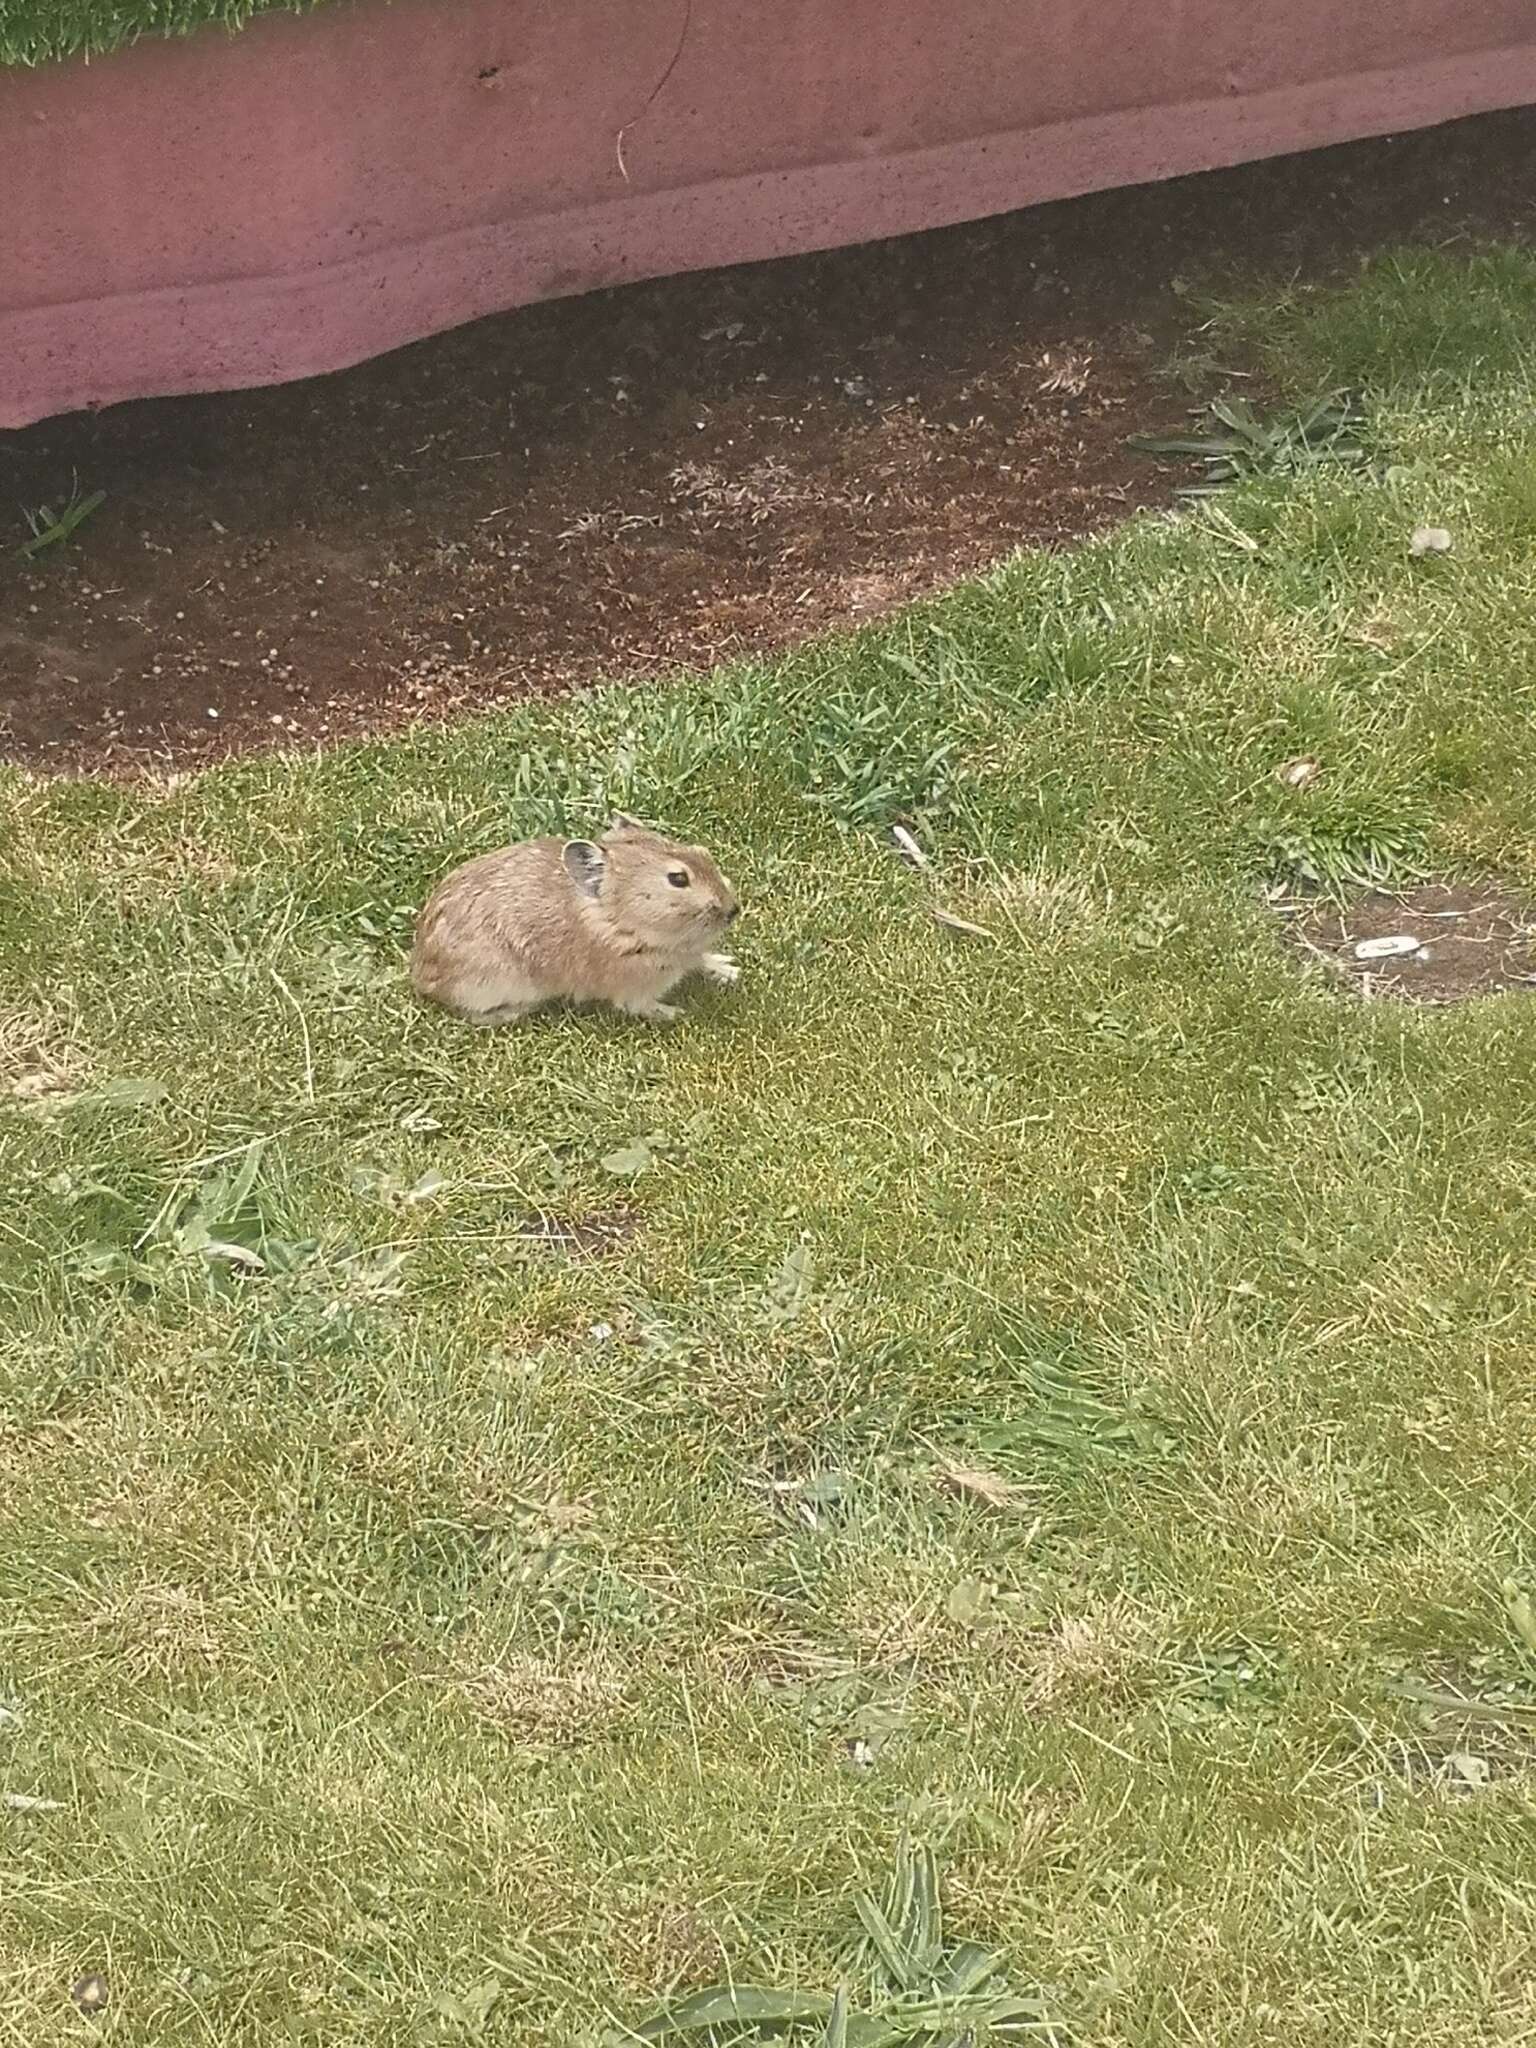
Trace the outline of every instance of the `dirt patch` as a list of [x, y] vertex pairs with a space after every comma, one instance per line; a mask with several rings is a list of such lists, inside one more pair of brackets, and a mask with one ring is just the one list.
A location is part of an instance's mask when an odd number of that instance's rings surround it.
[[611, 1678], [575, 1666], [558, 1670], [531, 1656], [519, 1656], [461, 1680], [460, 1692], [483, 1718], [525, 1744], [550, 1749], [585, 1746], [620, 1716], [624, 1708], [620, 1686]]
[[1388, 1689], [1402, 1704], [1403, 1729], [1387, 1751], [1396, 1773], [1411, 1784], [1427, 1784], [1451, 1797], [1467, 1797], [1503, 1780], [1527, 1776], [1536, 1766], [1536, 1691], [1524, 1683], [1442, 1668], [1425, 1678], [1405, 1675]]
[[68, 1091], [78, 1080], [77, 1063], [72, 1046], [42, 1020], [25, 1012], [0, 1008], [0, 1094], [20, 1103], [35, 1104]]
[[[0, 435], [0, 751], [39, 768], [126, 771], [184, 766], [253, 746], [302, 744], [449, 715], [609, 676], [638, 677], [789, 643], [827, 626], [874, 616], [1028, 543], [1061, 543], [1162, 498], [1170, 472], [1125, 448], [1127, 433], [1175, 424], [1190, 399], [1160, 368], [1189, 318], [1177, 287], [1192, 276], [1317, 275], [1395, 236], [1519, 230], [1536, 215], [1536, 114], [1525, 112], [1077, 201], [862, 249], [614, 290], [495, 318], [330, 378], [268, 391], [136, 404]], [[23, 565], [24, 514], [102, 489], [109, 497], [70, 541]]]
[[571, 1259], [590, 1260], [613, 1254], [623, 1248], [638, 1230], [639, 1219], [631, 1210], [615, 1209], [568, 1218], [542, 1213], [523, 1218], [514, 1226], [518, 1241], [540, 1252], [562, 1255]]
[[1494, 883], [1427, 882], [1402, 892], [1369, 891], [1347, 904], [1291, 905], [1290, 937], [1313, 957], [1319, 957], [1364, 995], [1440, 1005], [1510, 991], [1529, 993], [1536, 988], [1536, 906]]

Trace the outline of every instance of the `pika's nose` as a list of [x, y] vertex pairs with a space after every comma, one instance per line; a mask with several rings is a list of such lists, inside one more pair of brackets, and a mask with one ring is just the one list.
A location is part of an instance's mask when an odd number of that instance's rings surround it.
[[726, 922], [730, 924], [735, 922], [739, 916], [741, 907], [739, 903], [733, 901], [726, 913]]

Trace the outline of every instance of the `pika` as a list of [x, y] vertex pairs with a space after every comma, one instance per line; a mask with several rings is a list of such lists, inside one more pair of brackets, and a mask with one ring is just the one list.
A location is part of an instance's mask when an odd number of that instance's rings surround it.
[[666, 838], [620, 814], [599, 840], [535, 838], [474, 859], [449, 874], [435, 889], [417, 919], [410, 965], [412, 985], [421, 996], [480, 1026], [511, 1022], [554, 1000], [599, 1001], [654, 1023], [672, 1023], [682, 1013], [662, 998], [695, 971], [724, 986], [736, 982], [740, 969], [715, 945], [740, 912], [736, 893], [703, 849]]

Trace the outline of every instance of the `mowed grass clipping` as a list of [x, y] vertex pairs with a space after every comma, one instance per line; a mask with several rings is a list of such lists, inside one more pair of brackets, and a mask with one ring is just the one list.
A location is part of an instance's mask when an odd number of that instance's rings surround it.
[[[0, 779], [0, 1828], [0, 2014], [23, 2048], [76, 2036], [70, 1987], [99, 1974], [116, 2044], [300, 2042], [569, 2048], [711, 1982], [832, 1992], [845, 1972], [853, 1896], [878, 1891], [905, 1840], [934, 1848], [950, 1940], [985, 1942], [1073, 2040], [1096, 2048], [1399, 2041], [1445, 2048], [1536, 2038], [1535, 1588], [1536, 1001], [1515, 995], [1446, 1012], [1345, 1000], [1280, 944], [1261, 884], [1306, 862], [1335, 878], [1382, 865], [1488, 871], [1536, 891], [1535, 261], [1498, 253], [1381, 261], [1350, 289], [1241, 317], [1299, 398], [1349, 381], [1364, 390], [1370, 463], [1266, 482], [1063, 555], [1029, 555], [895, 623], [763, 664], [308, 759], [235, 764], [164, 792]], [[620, 806], [714, 847], [744, 893], [739, 991], [693, 994], [674, 1034], [590, 1014], [480, 1035], [412, 1005], [400, 969], [413, 906], [450, 863], [537, 827], [591, 829]], [[882, 838], [899, 812], [934, 863], [914, 873]], [[1421, 521], [1450, 530], [1450, 554], [1409, 558]], [[1323, 773], [1299, 791], [1274, 771], [1305, 754]], [[935, 902], [992, 935], [940, 927]]]
[[215, 24], [233, 32], [261, 13], [275, 11], [304, 12], [322, 0], [0, 0], [0, 65], [32, 66], [69, 57], [102, 55], [148, 36], [178, 35]]

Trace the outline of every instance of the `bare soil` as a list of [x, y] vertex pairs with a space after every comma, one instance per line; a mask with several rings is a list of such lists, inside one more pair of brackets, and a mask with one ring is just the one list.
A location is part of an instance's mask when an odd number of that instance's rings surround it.
[[[343, 374], [275, 390], [135, 404], [0, 436], [0, 753], [41, 769], [122, 773], [183, 767], [248, 747], [320, 742], [610, 677], [633, 678], [767, 648], [877, 614], [1029, 543], [1059, 544], [1164, 496], [1169, 473], [1124, 447], [1127, 434], [1175, 422], [1190, 398], [1163, 368], [1190, 320], [1179, 290], [1190, 280], [1324, 274], [1392, 238], [1526, 232], [1536, 215], [1536, 111], [1054, 205], [868, 248], [632, 287], [499, 316]], [[58, 507], [75, 490], [110, 494], [75, 538], [25, 565], [8, 544], [27, 538], [21, 508]]]
[[[1439, 1005], [1510, 991], [1530, 993], [1536, 986], [1536, 906], [1498, 884], [1429, 881], [1402, 892], [1369, 891], [1344, 906], [1318, 903], [1301, 911], [1291, 926], [1291, 935], [1310, 955], [1322, 957], [1361, 994]], [[1404, 941], [1404, 950], [1384, 953], [1372, 951], [1378, 942]], [[1408, 939], [1418, 941], [1414, 951], [1405, 949]]]
[[518, 1220], [513, 1231], [520, 1242], [539, 1254], [560, 1254], [572, 1259], [591, 1260], [618, 1252], [637, 1231], [640, 1217], [624, 1207], [566, 1217], [542, 1212]]

